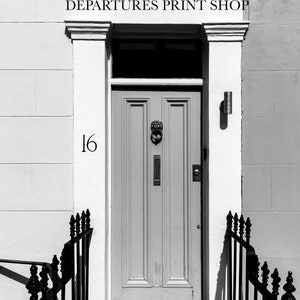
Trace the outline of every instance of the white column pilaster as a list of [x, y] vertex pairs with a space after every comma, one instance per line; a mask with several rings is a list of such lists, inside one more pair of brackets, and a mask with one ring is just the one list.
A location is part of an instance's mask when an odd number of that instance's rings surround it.
[[[208, 107], [208, 132], [209, 166], [208, 170], [209, 188], [208, 218], [209, 226], [208, 240], [209, 244], [209, 260], [208, 264], [209, 274], [209, 300], [219, 299], [220, 295], [216, 294], [218, 288], [220, 288], [224, 282], [224, 273], [219, 272], [224, 266], [225, 261], [221, 261], [221, 255], [223, 251], [223, 244], [226, 227], [226, 216], [229, 210], [239, 213], [241, 210], [241, 48], [244, 37], [248, 27], [248, 22], [241, 22], [239, 23], [204, 23], [203, 27], [207, 42], [208, 52], [208, 67], [206, 91]], [[232, 114], [228, 116], [228, 125], [226, 129], [221, 129], [220, 124], [220, 111], [219, 107], [221, 102], [224, 98], [224, 91], [232, 91], [233, 95], [232, 100]]]
[[[79, 212], [84, 209], [89, 208], [91, 212], [91, 219], [94, 230], [90, 250], [90, 300], [105, 300], [106, 276], [106, 232], [107, 228], [106, 211], [106, 173], [107, 163], [106, 159], [107, 151], [107, 137], [106, 133], [107, 129], [106, 117], [107, 101], [107, 64], [106, 41], [110, 28], [110, 22], [98, 22], [66, 21], [66, 27], [73, 44], [74, 68], [74, 180], [74, 211]], [[83, 148], [83, 136], [85, 134], [86, 140], [94, 133], [92, 140], [96, 141], [98, 147], [95, 152], [82, 152]]]

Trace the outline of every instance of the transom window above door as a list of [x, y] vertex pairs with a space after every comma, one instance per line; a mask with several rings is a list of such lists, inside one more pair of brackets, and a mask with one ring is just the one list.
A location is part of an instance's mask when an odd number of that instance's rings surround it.
[[202, 78], [202, 45], [201, 40], [193, 39], [113, 39], [112, 44], [112, 77], [115, 78]]

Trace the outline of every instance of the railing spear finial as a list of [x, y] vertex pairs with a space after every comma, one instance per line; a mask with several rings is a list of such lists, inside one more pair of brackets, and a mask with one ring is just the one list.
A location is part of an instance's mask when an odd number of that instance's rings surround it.
[[227, 219], [227, 231], [231, 232], [232, 228], [232, 226], [233, 216], [231, 211], [229, 211], [229, 212], [226, 219]]
[[235, 213], [234, 218], [234, 233], [237, 234], [238, 226], [238, 218], [239, 220], [237, 213]]
[[82, 232], [85, 232], [86, 230], [86, 216], [85, 211], [82, 211], [81, 218], [81, 224]]
[[276, 267], [274, 271], [271, 275], [272, 279], [273, 279], [272, 284], [273, 288], [272, 290], [272, 294], [276, 297], [278, 296], [279, 292], [279, 285], [280, 287], [279, 282], [281, 281], [281, 277], [280, 279], [279, 274], [277, 269]]
[[76, 236], [79, 236], [80, 234], [80, 216], [78, 212], [76, 215], [75, 224]]
[[296, 298], [292, 295], [296, 290], [296, 289], [293, 284], [293, 281], [292, 272], [289, 271], [286, 279], [286, 283], [283, 287], [284, 291], [286, 292], [282, 297], [281, 299], [284, 300], [296, 300]]
[[264, 263], [261, 269], [262, 271], [262, 284], [266, 289], [268, 285], [268, 281], [270, 270], [269, 270], [267, 262], [264, 262]]
[[245, 231], [246, 242], [249, 244], [250, 243], [251, 227], [252, 225], [249, 217], [247, 217], [245, 225], [246, 226]]
[[87, 209], [86, 214], [86, 230], [89, 230], [90, 228], [90, 213], [89, 209]]
[[243, 215], [241, 215], [239, 222], [239, 234], [241, 239], [243, 239], [244, 229], [245, 221]]
[[70, 223], [69, 221], [70, 227], [70, 234], [71, 240], [73, 240], [75, 236], [75, 219], [73, 214], [70, 219]]

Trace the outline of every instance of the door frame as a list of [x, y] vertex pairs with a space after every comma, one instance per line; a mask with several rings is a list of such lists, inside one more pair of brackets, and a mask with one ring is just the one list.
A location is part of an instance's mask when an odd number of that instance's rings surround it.
[[[207, 276], [201, 276], [206, 281], [202, 283], [202, 293], [203, 299], [214, 299], [220, 278], [220, 257], [222, 253], [224, 236], [226, 226], [225, 217], [230, 209], [237, 212], [241, 211], [241, 48], [249, 23], [245, 22], [226, 22], [221, 23], [206, 23], [198, 24], [199, 32], [185, 30], [196, 26], [176, 25], [169, 24], [166, 34], [201, 35], [206, 44], [204, 57], [204, 61], [202, 125], [202, 145], [207, 151], [207, 159], [203, 166], [205, 181], [202, 186], [204, 206], [202, 219], [207, 225], [203, 235], [206, 241], [202, 245], [207, 256], [203, 261], [202, 267]], [[93, 221], [95, 232], [91, 246], [90, 271], [91, 299], [110, 300], [110, 269], [111, 265], [110, 252], [111, 239], [110, 235], [111, 175], [111, 124], [111, 93], [110, 44], [111, 21], [86, 21], [72, 20], [66, 22], [66, 30], [73, 43], [74, 67], [74, 210], [80, 210], [89, 207], [93, 214]], [[233, 114], [229, 116], [227, 130], [222, 130], [219, 125], [220, 113], [220, 103], [224, 98], [224, 91], [233, 91]], [[84, 153], [80, 151], [82, 144], [82, 134], [95, 134], [98, 144], [98, 150], [94, 153]], [[142, 34], [139, 24], [132, 24], [128, 28], [128, 34], [134, 31]], [[148, 24], [147, 33], [157, 30], [158, 24]], [[183, 80], [181, 85], [190, 85]], [[171, 81], [166, 85], [172, 85]]]
[[[171, 91], [177, 91], [181, 89], [187, 91], [193, 91], [197, 89], [201, 96], [201, 124], [201, 147], [200, 151], [203, 152], [202, 139], [204, 127], [202, 115], [203, 111], [202, 104], [203, 106], [203, 78], [117, 78], [113, 78], [112, 71], [111, 39], [113, 35], [123, 39], [127, 39], [136, 35], [140, 37], [145, 35], [147, 39], [155, 39], [158, 37], [162, 39], [198, 38], [201, 34], [201, 26], [193, 24], [174, 25], [145, 24], [147, 25], [125, 24], [117, 24], [117, 29], [113, 31], [109, 38], [107, 67], [108, 66], [108, 100], [108, 114], [110, 119], [112, 115], [111, 107], [112, 91], [115, 87], [128, 89], [141, 88], [157, 88], [167, 88]], [[203, 217], [205, 206], [201, 208], [201, 268], [201, 272], [200, 276], [201, 280], [201, 289], [204, 290], [203, 286], [208, 286], [208, 282], [203, 273], [205, 269], [207, 269], [205, 261], [208, 261], [208, 252], [204, 250], [203, 245], [208, 244], [208, 238], [206, 234], [202, 233], [202, 229], [207, 227], [203, 222], [207, 222], [207, 218]], [[107, 299], [111, 300], [111, 242], [112, 244], [111, 230], [109, 230], [108, 236], [107, 255], [108, 263], [107, 272], [108, 284]], [[112, 208], [111, 183], [109, 189], [108, 205], [109, 209], [108, 213], [109, 219], [108, 227], [111, 228], [111, 206]], [[108, 123], [109, 141], [109, 145], [111, 145], [111, 118]], [[205, 202], [203, 188], [203, 181], [201, 181], [201, 189], [200, 200]], [[109, 178], [111, 182], [111, 159], [109, 159]], [[203, 167], [203, 177], [207, 178], [205, 171]], [[201, 154], [201, 166], [203, 164]], [[111, 154], [111, 147], [108, 152]], [[205, 52], [202, 59], [204, 61]]]
[[[122, 91], [122, 88], [127, 91], [133, 91], [140, 88], [151, 91], [161, 89], [171, 91], [183, 91], [190, 92], [195, 91], [200, 93], [200, 104], [201, 110], [200, 123], [201, 131], [203, 130], [202, 108], [203, 100], [203, 79], [167, 79], [163, 78], [153, 79], [123, 78], [121, 79], [113, 78], [110, 75], [108, 96], [109, 118], [110, 118], [109, 125], [109, 130], [108, 130], [110, 138], [109, 145], [111, 145], [112, 121], [111, 123], [112, 113], [111, 105], [112, 97], [112, 91], [116, 88]], [[201, 281], [200, 286], [203, 291], [203, 284], [207, 284], [207, 281], [203, 273], [205, 268], [202, 265], [209, 256], [204, 256], [208, 253], [204, 251], [203, 243], [207, 241], [207, 236], [202, 233], [202, 229], [206, 227], [203, 222], [208, 220], [202, 218], [204, 214], [203, 212], [203, 208], [200, 202], [201, 208], [201, 216], [200, 214], [201, 222], [201, 250], [200, 275]], [[111, 230], [109, 230], [108, 237], [107, 253], [108, 265], [107, 269], [108, 299], [112, 299], [111, 294], [111, 262], [112, 258], [111, 255], [112, 251], [111, 247], [112, 241]], [[111, 182], [112, 177], [111, 172], [111, 167], [112, 161], [110, 157], [109, 161], [110, 173], [110, 183], [108, 203], [109, 228], [111, 228], [112, 209]], [[200, 191], [199, 200], [204, 202], [203, 186], [203, 178], [208, 177], [203, 174]], [[112, 62], [110, 57], [108, 62], [109, 68], [109, 74], [112, 74]], [[201, 140], [200, 151], [203, 152], [202, 133], [202, 131], [200, 140]], [[200, 154], [202, 167], [203, 165], [203, 158]], [[110, 156], [112, 150], [109, 150]]]

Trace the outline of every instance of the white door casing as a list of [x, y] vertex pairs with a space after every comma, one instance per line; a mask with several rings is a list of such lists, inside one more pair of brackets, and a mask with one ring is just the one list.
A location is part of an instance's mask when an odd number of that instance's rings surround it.
[[[208, 146], [209, 156], [208, 179], [209, 184], [208, 191], [208, 243], [209, 294], [207, 298], [214, 299], [216, 292], [218, 280], [218, 272], [220, 268], [221, 256], [223, 249], [224, 236], [226, 228], [226, 216], [229, 210], [240, 213], [242, 204], [241, 197], [241, 176], [242, 172], [241, 161], [241, 121], [242, 117], [241, 108], [241, 57], [242, 43], [248, 27], [248, 22], [242, 22], [240, 23], [211, 23], [203, 24], [203, 30], [207, 40], [208, 53], [207, 60], [209, 66], [208, 71], [204, 80], [204, 90], [206, 94], [208, 105]], [[228, 116], [228, 126], [224, 131], [220, 127], [220, 103], [224, 98], [224, 91], [232, 91], [232, 114]]]
[[[111, 163], [110, 156], [111, 138], [109, 82], [107, 67], [106, 39], [108, 35], [111, 22], [71, 21], [66, 21], [67, 30], [73, 42], [74, 68], [74, 207], [77, 211], [89, 206], [93, 215], [92, 221], [95, 229], [91, 245], [90, 300], [110, 299], [110, 241], [110, 209]], [[208, 72], [204, 76], [204, 99], [208, 131], [208, 147], [209, 155], [208, 176], [209, 188], [208, 214], [207, 218], [209, 230], [207, 236], [209, 255], [206, 275], [209, 279], [209, 288], [205, 290], [204, 299], [214, 299], [225, 230], [225, 218], [229, 209], [240, 213], [241, 207], [241, 45], [248, 27], [248, 22], [231, 22], [227, 23], [210, 23], [202, 24], [204, 38], [207, 42], [207, 62], [209, 66]], [[224, 91], [233, 91], [233, 114], [229, 116], [228, 126], [227, 130], [221, 130], [219, 124], [219, 105], [223, 99]], [[94, 134], [98, 142], [98, 150], [93, 153], [81, 153], [82, 134]]]

